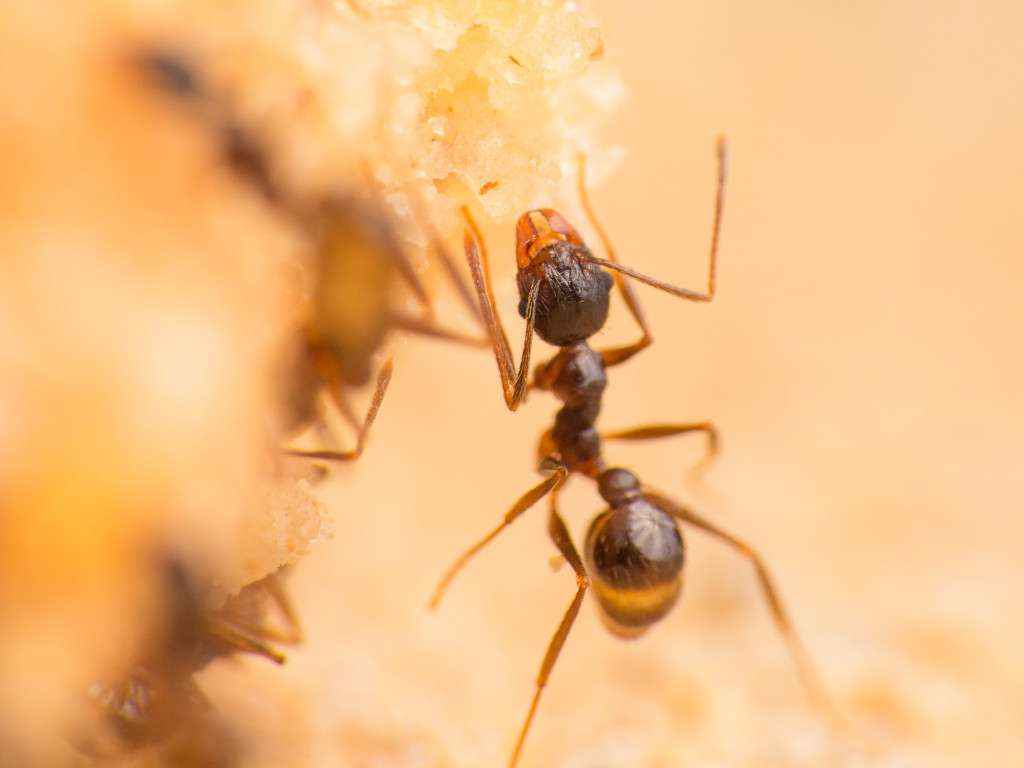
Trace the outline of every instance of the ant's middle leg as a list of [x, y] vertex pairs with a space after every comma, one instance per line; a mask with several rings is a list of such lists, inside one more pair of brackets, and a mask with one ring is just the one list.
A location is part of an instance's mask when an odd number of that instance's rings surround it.
[[692, 467], [691, 472], [695, 475], [701, 475], [717, 457], [720, 451], [720, 442], [718, 430], [711, 421], [679, 424], [656, 424], [646, 425], [629, 429], [601, 433], [601, 439], [606, 440], [635, 441], [651, 440], [677, 436], [697, 432], [705, 434], [707, 440], [705, 452], [701, 459]]
[[541, 470], [553, 470], [551, 475], [521, 496], [508, 511], [499, 525], [461, 555], [447, 570], [435, 590], [428, 604], [431, 610], [436, 609], [449, 585], [470, 559], [492, 541], [506, 528], [539, 500], [562, 484], [568, 475], [568, 471], [561, 463], [551, 462], [542, 465]]
[[752, 546], [699, 515], [695, 511], [676, 502], [666, 495], [645, 487], [644, 495], [658, 506], [684, 523], [691, 525], [718, 539], [732, 548], [751, 563], [754, 569], [764, 597], [776, 626], [788, 647], [802, 682], [813, 704], [828, 717], [830, 724], [840, 728], [845, 727], [846, 722], [832, 701], [791, 619], [774, 581], [762, 556]]
[[357, 422], [351, 409], [342, 392], [340, 383], [333, 381], [327, 389], [332, 401], [345, 419], [356, 426], [357, 436], [356, 448], [346, 451], [313, 451], [293, 449], [286, 449], [284, 453], [291, 456], [332, 461], [352, 461], [358, 459], [363, 453], [369, 431], [375, 421], [393, 372], [393, 361], [389, 358], [382, 367], [379, 373], [371, 404], [361, 424]]

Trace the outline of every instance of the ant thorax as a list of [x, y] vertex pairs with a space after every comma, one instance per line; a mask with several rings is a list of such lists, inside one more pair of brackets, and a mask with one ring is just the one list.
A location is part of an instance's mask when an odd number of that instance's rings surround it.
[[540, 283], [535, 310], [535, 332], [549, 344], [563, 347], [585, 340], [599, 331], [606, 321], [609, 309], [609, 296], [613, 281], [608, 273], [590, 261], [591, 254], [585, 245], [564, 241], [557, 241], [541, 250], [528, 266], [519, 270], [517, 280], [520, 295], [519, 312], [525, 319], [529, 294], [536, 284]]

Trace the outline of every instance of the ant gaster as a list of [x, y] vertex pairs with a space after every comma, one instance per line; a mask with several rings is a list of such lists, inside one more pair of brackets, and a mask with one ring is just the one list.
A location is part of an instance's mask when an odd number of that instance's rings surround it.
[[[685, 550], [679, 522], [694, 526], [730, 545], [752, 563], [774, 620], [789, 646], [803, 680], [814, 699], [827, 708], [827, 698], [760, 555], [753, 548], [686, 507], [643, 484], [631, 470], [607, 466], [602, 455], [602, 440], [647, 440], [695, 432], [706, 434], [708, 443], [703, 465], [717, 454], [717, 432], [711, 423], [656, 424], [599, 435], [595, 427], [607, 381], [606, 370], [626, 361], [651, 344], [653, 335], [626, 276], [690, 301], [710, 302], [715, 294], [716, 260], [724, 193], [726, 153], [724, 138], [717, 143], [718, 172], [707, 291], [697, 292], [669, 285], [620, 264], [589, 202], [584, 182], [585, 160], [580, 158], [579, 193], [586, 215], [604, 245], [607, 260], [594, 256], [573, 227], [557, 212], [547, 208], [523, 213], [516, 225], [517, 282], [520, 296], [519, 311], [527, 323], [520, 367], [516, 370], [505, 332], [496, 311], [486, 246], [467, 208], [462, 210], [467, 222], [465, 248], [485, 322], [489, 329], [506, 405], [514, 411], [524, 398], [533, 332], [560, 350], [552, 359], [538, 366], [531, 386], [551, 392], [563, 402], [552, 428], [543, 433], [538, 448], [539, 469], [549, 476], [518, 499], [495, 529], [464, 553], [445, 574], [431, 598], [431, 609], [437, 606], [449, 584], [471, 558], [536, 502], [550, 493], [548, 535], [576, 575], [577, 592], [549, 644], [536, 683], [536, 689], [509, 764], [517, 762], [546, 683], [588, 591], [592, 589], [605, 625], [620, 638], [637, 638], [669, 612], [681, 594]], [[563, 482], [573, 473], [592, 478], [608, 508], [591, 522], [581, 557], [556, 506]], [[594, 351], [587, 341], [604, 326], [613, 281], [641, 330], [641, 338], [630, 345]]]

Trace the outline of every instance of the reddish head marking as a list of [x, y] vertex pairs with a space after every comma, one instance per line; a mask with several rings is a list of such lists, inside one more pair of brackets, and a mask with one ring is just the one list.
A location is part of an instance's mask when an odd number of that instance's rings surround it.
[[516, 255], [518, 269], [528, 268], [540, 252], [545, 248], [555, 242], [563, 241], [582, 246], [583, 242], [577, 232], [562, 215], [552, 209], [535, 209], [522, 214], [516, 224]]

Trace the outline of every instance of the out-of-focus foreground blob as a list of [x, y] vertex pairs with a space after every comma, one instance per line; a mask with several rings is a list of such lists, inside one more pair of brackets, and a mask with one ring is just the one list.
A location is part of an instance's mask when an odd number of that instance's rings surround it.
[[298, 233], [232, 174], [207, 132], [143, 89], [124, 61], [141, 46], [161, 42], [186, 45], [210, 64], [212, 78], [237, 96], [236, 110], [266, 136], [276, 160], [271, 172], [282, 188], [317, 197], [341, 176], [362, 179], [367, 166], [396, 219], [411, 218], [396, 194], [414, 186], [430, 218], [444, 228], [456, 203], [476, 196], [493, 215], [530, 206], [571, 177], [571, 156], [592, 137], [621, 90], [613, 73], [600, 61], [601, 40], [593, 21], [573, 4], [419, 2], [396, 5], [285, 0], [161, 3], [72, 1], [60, 4], [13, 3], [0, 10], [5, 66], [0, 73], [0, 160], [0, 246], [5, 257], [0, 296], [0, 733], [21, 764], [57, 765], [70, 754], [59, 727], [71, 700], [104, 670], [140, 653], [148, 627], [158, 620], [160, 585], [148, 565], [155, 546], [168, 545], [210, 568], [209, 600], [222, 600], [298, 558], [329, 531], [327, 516], [304, 483], [277, 476], [276, 444], [267, 437], [278, 405], [273, 374], [281, 350], [295, 331], [310, 267]]

